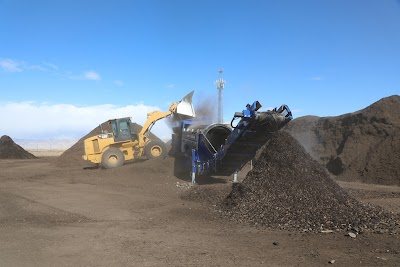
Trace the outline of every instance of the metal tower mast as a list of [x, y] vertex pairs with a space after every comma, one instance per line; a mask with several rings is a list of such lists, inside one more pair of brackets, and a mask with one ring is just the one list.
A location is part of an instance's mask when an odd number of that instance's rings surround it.
[[222, 92], [224, 88], [225, 82], [226, 81], [222, 79], [222, 75], [223, 71], [221, 68], [219, 71], [218, 69], [219, 75], [219, 79], [215, 81], [218, 91], [218, 123], [222, 124], [223, 122], [223, 113], [222, 96]]

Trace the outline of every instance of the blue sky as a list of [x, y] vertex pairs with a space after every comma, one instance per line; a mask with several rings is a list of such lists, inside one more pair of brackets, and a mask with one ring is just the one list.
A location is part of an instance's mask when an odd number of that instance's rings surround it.
[[[307, 115], [332, 116], [359, 110], [384, 97], [400, 93], [400, 1], [392, 0], [279, 0], [214, 1], [210, 0], [160, 0], [102, 1], [0, 0], [0, 104], [0, 135], [7, 134], [15, 138], [79, 138], [101, 122], [116, 116], [132, 116], [136, 122], [143, 124], [147, 113], [154, 109], [167, 110], [170, 103], [178, 100], [190, 91], [195, 90], [194, 104], [218, 97], [214, 82], [218, 77], [218, 69], [224, 68], [223, 78], [227, 81], [224, 91], [224, 119], [229, 122], [235, 111], [241, 111], [246, 104], [258, 100], [266, 109], [287, 103], [297, 117]], [[154, 130], [157, 135], [168, 135], [165, 124], [161, 122]], [[28, 125], [20, 125], [22, 120]]]

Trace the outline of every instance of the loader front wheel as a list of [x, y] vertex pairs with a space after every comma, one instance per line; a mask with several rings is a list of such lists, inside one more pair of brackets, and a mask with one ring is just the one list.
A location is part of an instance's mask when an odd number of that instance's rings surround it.
[[151, 141], [150, 143], [146, 145], [145, 149], [146, 157], [149, 159], [161, 158], [165, 158], [166, 154], [166, 144], [160, 141]]
[[117, 148], [113, 147], [109, 148], [104, 152], [102, 156], [101, 167], [108, 169], [119, 167], [123, 165], [125, 161], [125, 158], [122, 152], [122, 151]]

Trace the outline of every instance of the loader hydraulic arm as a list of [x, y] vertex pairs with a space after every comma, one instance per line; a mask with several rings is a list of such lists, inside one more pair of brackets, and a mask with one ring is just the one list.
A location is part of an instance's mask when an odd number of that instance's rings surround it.
[[145, 138], [152, 127], [158, 120], [168, 117], [175, 112], [178, 105], [178, 103], [174, 103], [170, 106], [169, 110], [164, 112], [160, 111], [154, 111], [147, 114], [147, 119], [142, 129], [139, 133], [138, 135], [139, 141], [139, 146], [141, 147], [145, 145]]
[[138, 146], [140, 150], [140, 154], [142, 155], [145, 147], [149, 141], [147, 137], [152, 127], [157, 121], [170, 116], [173, 114], [177, 116], [195, 117], [195, 112], [192, 103], [192, 98], [194, 91], [192, 91], [184, 97], [179, 102], [171, 103], [169, 110], [164, 112], [160, 111], [154, 111], [147, 114], [147, 119], [142, 129], [138, 134]]

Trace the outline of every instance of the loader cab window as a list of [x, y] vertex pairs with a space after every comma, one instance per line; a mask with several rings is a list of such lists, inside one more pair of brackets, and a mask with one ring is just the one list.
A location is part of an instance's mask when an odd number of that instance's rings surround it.
[[115, 137], [114, 139], [116, 142], [123, 141], [131, 140], [132, 139], [131, 135], [130, 120], [127, 118], [123, 118], [121, 119], [117, 119], [113, 121], [112, 122], [112, 129]]
[[111, 121], [111, 123], [112, 131], [115, 137], [118, 132], [117, 129], [117, 126], [116, 121]]
[[126, 120], [122, 120], [119, 122], [119, 126], [120, 132], [125, 134], [130, 133], [130, 128], [128, 122]]

